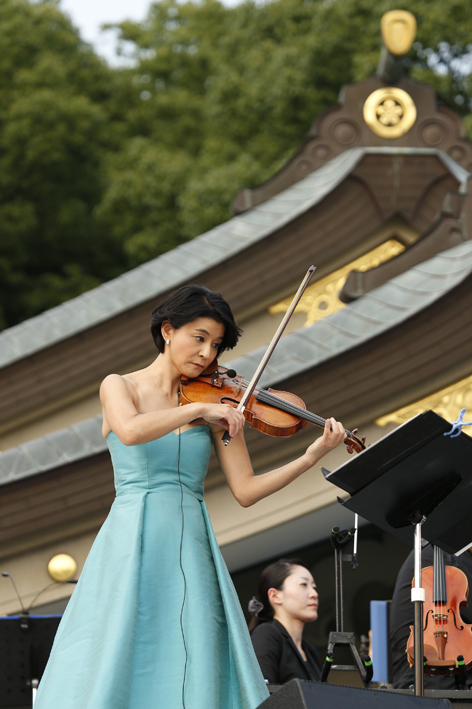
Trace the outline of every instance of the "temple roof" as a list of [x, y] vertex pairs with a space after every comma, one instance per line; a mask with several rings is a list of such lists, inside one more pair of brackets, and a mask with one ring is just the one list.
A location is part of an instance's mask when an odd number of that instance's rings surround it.
[[[272, 356], [261, 380], [261, 385], [265, 387], [274, 386], [353, 349], [385, 332], [399, 326], [452, 291], [472, 273], [472, 242], [465, 242], [422, 263], [363, 296], [343, 309], [308, 327], [300, 329], [282, 339]], [[0, 454], [0, 485], [6, 485], [104, 452], [108, 449], [101, 433], [101, 415], [92, 418], [13, 448]], [[266, 349], [261, 348], [232, 361], [227, 365], [251, 378]]]
[[378, 148], [360, 147], [347, 150], [304, 178], [257, 206], [212, 229], [204, 234], [106, 283], [22, 323], [0, 333], [0, 369], [91, 328], [143, 303], [153, 300], [191, 279], [198, 280], [203, 274], [266, 238], [312, 208], [326, 198], [355, 168], [366, 155], [410, 155], [437, 156], [461, 185], [460, 189], [465, 190], [469, 173], [444, 152], [431, 148]]

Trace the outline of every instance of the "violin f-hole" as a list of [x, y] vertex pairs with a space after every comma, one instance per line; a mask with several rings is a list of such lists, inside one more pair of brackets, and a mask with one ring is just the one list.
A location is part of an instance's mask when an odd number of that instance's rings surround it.
[[464, 626], [462, 625], [459, 627], [457, 624], [457, 618], [455, 613], [453, 609], [449, 608], [448, 611], [448, 613], [452, 613], [453, 618], [455, 627], [459, 630], [464, 630]]

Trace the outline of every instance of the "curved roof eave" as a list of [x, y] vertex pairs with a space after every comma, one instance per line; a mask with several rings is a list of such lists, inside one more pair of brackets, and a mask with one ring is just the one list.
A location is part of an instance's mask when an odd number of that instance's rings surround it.
[[[300, 329], [283, 338], [274, 352], [261, 380], [262, 387], [271, 386], [319, 365], [395, 327], [434, 303], [456, 287], [472, 273], [472, 242], [464, 242], [411, 269], [348, 305], [343, 309], [308, 327]], [[8, 450], [0, 454], [0, 485], [8, 484], [107, 451], [106, 443], [101, 434], [101, 415], [87, 420]], [[250, 378], [257, 367], [265, 350], [264, 346], [227, 364]]]
[[320, 202], [348, 176], [366, 154], [413, 154], [438, 156], [461, 184], [463, 191], [469, 174], [445, 153], [435, 149], [417, 148], [353, 148], [344, 152], [322, 167], [267, 201], [190, 241], [104, 284], [22, 323], [0, 333], [0, 369], [97, 325], [142, 303], [152, 300], [192, 278], [197, 278], [207, 271], [270, 235]]

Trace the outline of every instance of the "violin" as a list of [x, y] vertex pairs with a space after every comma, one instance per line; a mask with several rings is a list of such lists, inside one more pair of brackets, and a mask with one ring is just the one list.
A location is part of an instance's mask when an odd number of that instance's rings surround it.
[[[270, 388], [266, 390], [255, 388], [243, 411], [245, 418], [253, 428], [273, 437], [288, 437], [305, 428], [308, 422], [323, 428], [327, 420], [306, 410], [304, 402], [295, 394], [283, 391], [276, 391]], [[180, 403], [185, 404], [199, 402], [221, 404], [228, 404], [238, 407], [248, 385], [241, 375], [237, 375], [235, 371], [219, 366], [214, 362], [200, 376], [190, 379], [182, 375], [180, 385]], [[357, 429], [351, 432], [345, 429], [346, 436], [345, 443], [349, 453], [360, 452], [365, 449], [365, 439], [356, 437]]]
[[[435, 546], [433, 565], [422, 570], [422, 585], [425, 590], [423, 637], [424, 641], [425, 673], [431, 675], [451, 675], [459, 672], [458, 656], [463, 656], [459, 663], [468, 670], [472, 665], [472, 625], [464, 623], [460, 615], [460, 609], [467, 605], [468, 590], [468, 581], [466, 575], [458, 568], [445, 564], [443, 551]], [[410, 634], [406, 650], [410, 667], [414, 666], [414, 628], [410, 625]]]

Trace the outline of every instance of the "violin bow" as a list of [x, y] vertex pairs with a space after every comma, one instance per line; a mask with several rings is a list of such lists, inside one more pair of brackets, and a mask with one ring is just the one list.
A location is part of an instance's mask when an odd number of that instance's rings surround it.
[[[312, 265], [308, 270], [297, 291], [287, 311], [271, 341], [257, 369], [248, 385], [244, 394], [237, 408], [238, 411], [244, 412], [246, 405], [253, 393], [264, 370], [288, 323], [311, 279], [317, 267]], [[227, 430], [222, 439], [226, 447], [231, 439]]]

